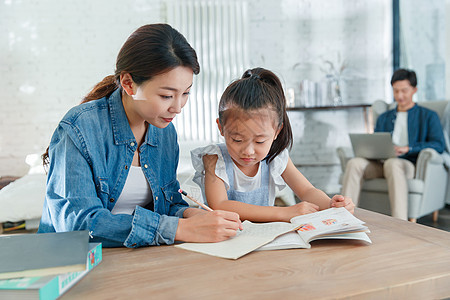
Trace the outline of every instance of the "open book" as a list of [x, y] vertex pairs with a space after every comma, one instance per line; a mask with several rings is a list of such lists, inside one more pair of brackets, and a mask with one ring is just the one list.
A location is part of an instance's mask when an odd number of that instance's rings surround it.
[[284, 222], [254, 223], [247, 221], [243, 222], [243, 230], [234, 237], [225, 241], [214, 243], [185, 243], [176, 245], [175, 247], [229, 259], [236, 259], [255, 250], [267, 250], [297, 248], [310, 248], [309, 242], [313, 240], [329, 238], [356, 239], [371, 243], [366, 233], [369, 232], [363, 221], [359, 220], [344, 208], [332, 208], [306, 215], [298, 216], [292, 219], [290, 223]]
[[356, 239], [371, 243], [371, 241], [367, 235], [370, 231], [364, 224], [364, 222], [358, 219], [344, 208], [332, 208], [310, 214], [297, 216], [290, 220], [291, 223], [301, 225], [297, 230], [279, 236], [271, 242], [257, 249], [258, 250], [270, 250], [296, 248], [310, 248], [310, 242], [315, 240], [324, 239]]

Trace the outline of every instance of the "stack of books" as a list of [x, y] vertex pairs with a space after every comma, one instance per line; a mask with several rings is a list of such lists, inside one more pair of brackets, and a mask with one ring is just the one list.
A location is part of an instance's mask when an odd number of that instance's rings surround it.
[[102, 243], [89, 243], [89, 235], [87, 230], [70, 232], [0, 236], [0, 299], [56, 299], [65, 292], [102, 261]]

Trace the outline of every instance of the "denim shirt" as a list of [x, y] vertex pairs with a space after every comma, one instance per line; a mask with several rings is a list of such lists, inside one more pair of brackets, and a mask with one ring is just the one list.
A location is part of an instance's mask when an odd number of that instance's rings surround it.
[[[422, 149], [428, 148], [432, 148], [439, 153], [443, 153], [445, 146], [445, 141], [441, 124], [437, 113], [424, 107], [415, 104], [412, 108], [407, 111], [408, 115], [408, 136], [410, 151], [399, 158], [408, 159], [415, 164], [419, 153]], [[392, 134], [394, 129], [397, 112], [395, 108], [380, 115], [376, 123], [375, 132], [389, 132]]]
[[137, 147], [137, 143], [129, 125], [122, 102], [120, 90], [116, 90], [108, 97], [88, 102], [72, 108], [64, 117], [53, 134], [49, 148], [50, 163], [47, 184], [46, 198], [44, 203], [43, 212], [38, 232], [57, 232], [81, 230], [89, 230], [92, 236], [91, 242], [102, 242], [104, 247], [133, 247], [174, 243], [179, 218], [188, 206], [178, 193], [179, 185], [176, 176], [179, 154], [176, 131], [172, 124], [163, 129], [148, 125], [145, 140], [139, 148], [141, 167], [152, 191], [154, 207], [146, 208], [137, 206], [133, 215], [121, 214], [110, 214], [123, 189]]

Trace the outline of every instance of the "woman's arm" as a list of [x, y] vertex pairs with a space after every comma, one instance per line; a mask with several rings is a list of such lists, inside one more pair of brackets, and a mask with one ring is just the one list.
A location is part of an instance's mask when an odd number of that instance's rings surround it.
[[220, 178], [215, 175], [215, 171], [216, 163], [218, 158], [217, 155], [204, 155], [203, 159], [205, 171], [205, 195], [209, 206], [214, 210], [218, 209], [228, 211], [236, 212], [240, 216], [241, 220], [249, 220], [255, 222], [262, 222], [283, 221], [287, 222], [293, 217], [299, 215], [317, 211], [318, 207], [311, 203], [304, 202], [293, 206], [287, 207], [262, 206], [254, 205], [228, 199], [224, 182]]
[[55, 132], [49, 149], [50, 161], [45, 203], [40, 228], [57, 232], [83, 230], [90, 230], [94, 242], [102, 242], [105, 247], [116, 247], [123, 246], [132, 229], [133, 215], [112, 215], [98, 194], [108, 195], [109, 187], [106, 181], [104, 185], [96, 185], [93, 179], [94, 175], [82, 149], [81, 145], [84, 141], [81, 136], [77, 137], [69, 124], [61, 124]]

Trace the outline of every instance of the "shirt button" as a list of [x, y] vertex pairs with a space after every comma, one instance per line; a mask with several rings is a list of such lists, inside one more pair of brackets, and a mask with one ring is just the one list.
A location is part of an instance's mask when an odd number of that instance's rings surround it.
[[158, 196], [156, 196], [155, 198], [156, 202], [158, 200]]
[[148, 168], [148, 165], [146, 164], [144, 164], [144, 168]]
[[134, 144], [136, 143], [132, 142], [130, 144], [132, 147], [136, 145]]
[[128, 168], [128, 166], [126, 164], [125, 167], [126, 171]]
[[116, 200], [113, 198], [111, 198], [108, 200], [112, 203]]

